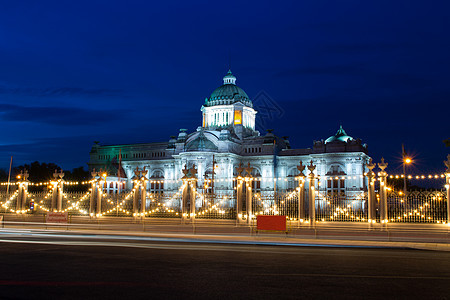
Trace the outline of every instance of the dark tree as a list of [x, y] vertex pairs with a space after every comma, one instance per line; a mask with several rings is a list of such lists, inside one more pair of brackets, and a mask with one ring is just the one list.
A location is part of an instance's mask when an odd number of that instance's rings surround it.
[[81, 167], [75, 168], [71, 171], [65, 171], [65, 175], [64, 179], [70, 181], [77, 181], [79, 182], [89, 180], [89, 171], [85, 170], [84, 167], [80, 166]]
[[8, 171], [4, 169], [0, 169], [0, 182], [7, 182], [8, 178]]
[[25, 164], [14, 168], [12, 174], [14, 179], [18, 174], [25, 169], [28, 170], [29, 176], [29, 180], [34, 183], [43, 182], [49, 181], [49, 180], [53, 179], [53, 173], [57, 170], [62, 170], [59, 166], [53, 163], [42, 163], [42, 164], [36, 161], [29, 165]]

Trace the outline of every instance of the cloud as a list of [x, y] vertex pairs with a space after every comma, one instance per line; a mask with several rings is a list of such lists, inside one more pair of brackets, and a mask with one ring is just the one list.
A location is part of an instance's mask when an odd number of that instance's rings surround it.
[[111, 97], [122, 96], [122, 91], [118, 89], [90, 89], [74, 87], [63, 87], [37, 88], [16, 86], [5, 82], [0, 82], [0, 94], [24, 95], [28, 96], [47, 97], [54, 97], [77, 96], [107, 96]]
[[0, 118], [5, 121], [20, 122], [32, 122], [66, 126], [77, 125], [91, 125], [114, 120], [122, 119], [122, 116], [128, 111], [118, 110], [92, 110], [79, 108], [69, 107], [29, 107], [7, 104], [0, 104]]

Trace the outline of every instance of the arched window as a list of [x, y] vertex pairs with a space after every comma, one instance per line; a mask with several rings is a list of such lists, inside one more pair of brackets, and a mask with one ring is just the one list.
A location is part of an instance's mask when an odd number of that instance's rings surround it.
[[327, 179], [326, 188], [327, 194], [334, 196], [338, 196], [345, 195], [346, 186], [345, 179], [342, 177], [346, 175], [341, 166], [336, 164], [337, 165], [331, 165], [327, 173], [326, 172]]
[[254, 193], [257, 193], [261, 191], [261, 175], [259, 170], [255, 168], [254, 168], [252, 172], [253, 181], [252, 182], [252, 188]]
[[164, 177], [163, 172], [159, 170], [155, 170], [152, 174], [153, 175], [149, 178], [150, 184], [150, 192], [157, 193], [163, 193], [164, 191]]
[[[299, 172], [297, 168], [295, 167], [293, 168], [292, 168], [288, 171], [287, 180], [287, 189], [288, 191], [292, 191], [296, 188], [298, 187], [299, 183], [296, 179], [296, 178], [299, 174]], [[305, 175], [305, 172], [304, 173]]]

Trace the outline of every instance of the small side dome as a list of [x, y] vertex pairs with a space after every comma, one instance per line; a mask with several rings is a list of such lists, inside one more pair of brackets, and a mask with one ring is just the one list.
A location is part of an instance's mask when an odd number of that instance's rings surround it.
[[349, 137], [343, 128], [342, 129], [342, 124], [339, 129], [335, 135], [330, 137], [329, 138], [325, 140], [325, 144], [336, 141], [346, 142], [354, 140], [350, 135]]

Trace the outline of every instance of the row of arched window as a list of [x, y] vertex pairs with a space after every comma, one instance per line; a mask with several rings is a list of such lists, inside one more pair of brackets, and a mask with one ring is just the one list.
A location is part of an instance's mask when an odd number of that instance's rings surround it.
[[245, 148], [244, 151], [246, 153], [259, 153], [263, 150], [262, 149], [261, 147], [253, 147], [249, 148]]
[[153, 152], [149, 153], [143, 152], [145, 153], [133, 153], [133, 158], [146, 158], [165, 157], [166, 155], [166, 153], [164, 152]]

